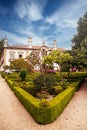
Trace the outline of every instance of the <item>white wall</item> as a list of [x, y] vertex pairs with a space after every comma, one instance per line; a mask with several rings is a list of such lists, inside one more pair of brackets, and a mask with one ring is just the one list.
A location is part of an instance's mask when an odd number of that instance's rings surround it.
[[26, 50], [21, 49], [21, 50], [16, 49], [18, 50], [14, 49], [13, 50], [11, 49], [6, 49], [6, 65], [10, 65], [10, 61], [9, 63], [10, 57], [10, 52], [14, 52], [14, 59], [18, 59], [19, 57], [19, 53], [22, 53], [24, 59], [25, 57], [26, 59]]

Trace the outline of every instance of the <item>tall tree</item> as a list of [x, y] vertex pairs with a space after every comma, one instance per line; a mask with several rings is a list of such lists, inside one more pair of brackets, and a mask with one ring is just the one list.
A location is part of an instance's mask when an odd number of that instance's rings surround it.
[[77, 33], [72, 40], [73, 45], [73, 49], [76, 49], [82, 51], [84, 47], [86, 50], [87, 48], [87, 11], [84, 16], [81, 18], [80, 18], [78, 22]]
[[80, 18], [78, 22], [77, 33], [72, 40], [72, 48], [73, 62], [74, 65], [79, 67], [80, 69], [83, 68], [87, 68], [87, 11], [84, 16], [81, 18]]

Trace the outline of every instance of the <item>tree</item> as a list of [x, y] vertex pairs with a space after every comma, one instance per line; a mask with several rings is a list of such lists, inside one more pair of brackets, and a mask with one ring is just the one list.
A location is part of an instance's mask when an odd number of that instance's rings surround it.
[[29, 62], [29, 64], [30, 64], [34, 67], [36, 65], [38, 65], [40, 68], [41, 63], [39, 51], [32, 51], [27, 58]]
[[9, 69], [10, 69], [10, 66], [6, 65], [4, 66], [4, 70]]
[[46, 71], [50, 69], [51, 68], [53, 68], [53, 59], [51, 55], [46, 55], [48, 56], [43, 57], [43, 65], [42, 63], [43, 72], [46, 73]]
[[15, 69], [15, 70], [19, 71], [23, 68], [26, 68], [29, 73], [32, 69], [32, 65], [28, 63], [30, 62], [26, 61], [22, 58], [19, 59], [16, 59], [10, 62], [10, 67], [11, 69]]
[[68, 66], [68, 63], [72, 60], [72, 56], [69, 55], [71, 54], [57, 50], [52, 51], [47, 57], [46, 56], [44, 62], [48, 63], [52, 64], [50, 63], [55, 63], [59, 64], [60, 68], [60, 76], [61, 74], [62, 68], [64, 63], [66, 63]]
[[20, 70], [20, 78], [23, 80], [21, 81], [25, 81], [27, 73], [27, 69], [24, 68]]
[[39, 91], [41, 94], [43, 90], [49, 91], [47, 90], [52, 89], [52, 87], [56, 84], [56, 80], [54, 75], [46, 75], [42, 74], [40, 75], [33, 80], [34, 86], [35, 84], [36, 91]]
[[80, 69], [83, 68], [87, 68], [87, 11], [84, 16], [81, 18], [80, 18], [78, 22], [77, 33], [72, 40], [72, 49], [73, 63], [74, 64], [80, 68]]
[[0, 42], [0, 55], [2, 53], [4, 46], [4, 39], [1, 39]]
[[74, 43], [73, 48], [73, 49], [82, 50], [83, 47], [86, 47], [85, 49], [87, 49], [87, 13], [87, 11], [83, 17], [79, 19], [78, 23], [77, 32], [77, 36], [76, 34], [72, 40], [73, 45]]

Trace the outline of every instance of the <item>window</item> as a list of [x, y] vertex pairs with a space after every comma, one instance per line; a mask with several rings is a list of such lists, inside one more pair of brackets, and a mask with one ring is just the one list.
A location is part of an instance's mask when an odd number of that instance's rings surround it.
[[42, 49], [43, 53], [45, 50], [46, 49]]
[[42, 48], [42, 55], [47, 55], [47, 52], [45, 48]]
[[19, 53], [18, 51], [18, 56], [19, 58], [23, 58], [23, 52], [21, 50]]
[[14, 56], [15, 52], [11, 51], [10, 54], [10, 60], [14, 60]]
[[22, 58], [22, 56], [23, 55], [19, 54], [19, 58]]

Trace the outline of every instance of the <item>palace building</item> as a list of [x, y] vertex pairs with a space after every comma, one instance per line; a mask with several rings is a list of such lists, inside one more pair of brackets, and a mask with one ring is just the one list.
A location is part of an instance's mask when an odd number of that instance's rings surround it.
[[10, 45], [8, 44], [8, 40], [9, 39], [5, 38], [4, 43], [4, 47], [3, 51], [1, 55], [0, 62], [0, 70], [3, 70], [3, 67], [6, 65], [10, 66], [8, 65], [10, 65], [10, 61], [14, 60], [15, 59], [24, 58], [24, 59], [33, 51], [39, 51], [40, 56], [42, 59], [43, 55], [47, 55], [53, 50], [58, 50], [65, 51], [65, 49], [61, 48], [57, 48], [57, 42], [55, 39], [53, 42], [53, 46], [51, 47], [46, 46], [45, 42], [43, 41], [41, 46], [33, 46], [32, 43], [32, 38], [30, 37], [29, 36], [27, 45]]

